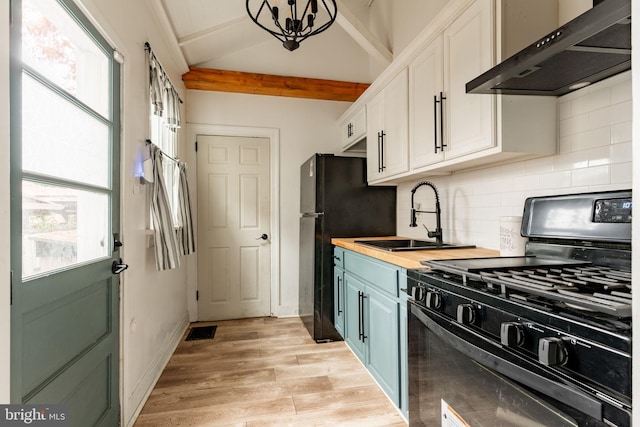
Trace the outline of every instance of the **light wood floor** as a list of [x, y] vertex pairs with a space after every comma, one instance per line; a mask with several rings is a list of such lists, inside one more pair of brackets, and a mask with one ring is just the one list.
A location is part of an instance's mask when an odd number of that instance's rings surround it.
[[136, 422], [135, 427], [184, 425], [193, 426], [297, 426], [384, 426], [407, 427], [403, 419], [344, 342], [317, 344], [312, 340], [299, 318], [279, 319], [267, 318], [201, 323], [197, 326], [213, 324], [218, 326], [214, 340], [184, 341], [186, 334], [161, 376]]

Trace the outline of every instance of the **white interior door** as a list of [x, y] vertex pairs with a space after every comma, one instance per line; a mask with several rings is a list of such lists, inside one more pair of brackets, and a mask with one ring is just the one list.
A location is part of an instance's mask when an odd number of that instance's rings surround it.
[[271, 262], [270, 231], [270, 148], [268, 138], [199, 135], [197, 156], [198, 202], [198, 298], [198, 320], [204, 321], [266, 316], [270, 315]]

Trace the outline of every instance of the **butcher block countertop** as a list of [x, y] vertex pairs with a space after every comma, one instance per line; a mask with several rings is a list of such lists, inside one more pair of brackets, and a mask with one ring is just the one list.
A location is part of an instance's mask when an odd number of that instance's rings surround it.
[[424, 268], [420, 261], [443, 259], [474, 258], [489, 257], [495, 257], [500, 255], [499, 251], [490, 249], [478, 248], [431, 250], [399, 251], [393, 252], [353, 243], [357, 240], [405, 239], [405, 237], [395, 236], [389, 236], [387, 237], [369, 237], [347, 238], [333, 238], [331, 241], [334, 245], [402, 267], [409, 269]]

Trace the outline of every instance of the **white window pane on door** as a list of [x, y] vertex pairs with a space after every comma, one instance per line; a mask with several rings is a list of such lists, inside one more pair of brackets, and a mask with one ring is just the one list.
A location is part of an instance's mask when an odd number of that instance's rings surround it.
[[77, 107], [24, 73], [23, 76], [23, 170], [39, 174], [105, 187], [109, 187], [109, 162], [104, 160], [109, 158], [109, 131], [108, 126], [83, 110]]
[[64, 187], [60, 187], [23, 180], [22, 185], [23, 221], [23, 248], [22, 252], [23, 278], [26, 278], [66, 268], [108, 256], [110, 248], [109, 231], [109, 197], [105, 194]]
[[23, 0], [22, 53], [24, 62], [51, 81], [89, 106], [104, 117], [109, 118], [109, 59], [104, 51], [99, 48], [86, 32], [82, 30], [62, 8], [57, 1], [47, 0]]

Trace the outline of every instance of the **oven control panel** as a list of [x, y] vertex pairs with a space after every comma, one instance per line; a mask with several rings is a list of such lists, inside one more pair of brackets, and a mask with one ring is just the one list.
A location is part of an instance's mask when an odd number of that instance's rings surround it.
[[632, 223], [632, 198], [619, 198], [617, 199], [603, 199], [595, 200], [593, 222], [598, 223]]

